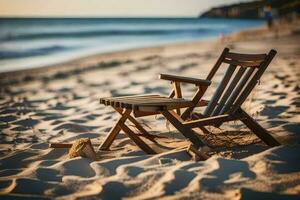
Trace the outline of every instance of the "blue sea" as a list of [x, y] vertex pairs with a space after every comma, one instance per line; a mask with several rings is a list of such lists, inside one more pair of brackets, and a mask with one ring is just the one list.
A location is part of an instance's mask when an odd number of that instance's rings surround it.
[[201, 18], [0, 18], [0, 72], [24, 69], [29, 68], [40, 67], [70, 60], [76, 58], [99, 53], [111, 52], [142, 47], [149, 47], [158, 45], [201, 40], [218, 37], [221, 33], [226, 35], [244, 29], [262, 25], [265, 21], [259, 20], [217, 19]]

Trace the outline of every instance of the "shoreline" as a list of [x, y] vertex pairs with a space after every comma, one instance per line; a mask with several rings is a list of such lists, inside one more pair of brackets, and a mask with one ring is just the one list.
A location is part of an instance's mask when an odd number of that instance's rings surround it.
[[194, 48], [195, 46], [212, 44], [218, 44], [218, 39], [214, 38], [212, 39], [208, 39], [198, 40], [187, 42], [180, 42], [171, 44], [163, 45], [159, 45], [151, 47], [140, 47], [123, 50], [103, 53], [98, 53], [86, 56], [80, 57], [63, 62], [55, 64], [46, 65], [44, 66], [31, 68], [16, 70], [5, 72], [0, 72], [0, 83], [6, 83], [6, 81], [10, 79], [10, 76], [13, 76], [13, 79], [17, 79], [19, 80], [28, 76], [35, 76], [41, 74], [48, 73], [58, 73], [71, 70], [81, 69], [88, 68], [94, 65], [116, 59], [119, 60], [125, 60], [129, 57], [136, 57], [132, 55], [138, 53], [137, 58], [142, 56], [141, 54], [146, 55], [144, 56], [151, 55], [154, 53], [159, 54], [163, 53], [167, 48], [169, 52], [178, 48]]
[[[139, 49], [163, 46], [170, 44], [178, 44], [193, 41], [203, 41], [218, 38], [221, 32], [227, 33], [236, 32], [245, 28], [253, 27], [261, 25], [263, 21], [255, 20], [251, 20], [248, 22], [244, 20], [235, 20], [223, 26], [223, 20], [218, 20], [212, 19], [211, 24], [210, 19], [201, 19], [195, 18], [196, 22], [190, 19], [186, 21], [184, 19], [175, 21], [161, 20], [154, 19], [144, 24], [145, 19], [125, 20], [97, 21], [83, 22], [75, 20], [71, 21], [69, 32], [65, 31], [62, 25], [55, 29], [55, 23], [68, 24], [68, 21], [62, 19], [61, 21], [49, 23], [49, 33], [43, 35], [43, 28], [36, 32], [27, 31], [18, 33], [8, 33], [1, 37], [4, 42], [1, 54], [2, 58], [1, 64], [3, 73], [11, 71], [19, 71], [23, 69], [29, 69], [44, 67], [53, 66], [93, 55], [110, 53], [124, 51], [134, 49]], [[47, 23], [47, 20], [41, 21], [31, 21], [38, 26]], [[31, 23], [29, 19], [22, 22], [26, 25]], [[87, 24], [93, 25], [93, 28], [86, 28]], [[148, 24], [152, 25], [147, 28], [144, 26]], [[52, 25], [55, 31], [50, 31]], [[210, 23], [206, 27], [207, 20]], [[136, 27], [130, 27], [136, 23]], [[77, 29], [83, 26], [83, 30]], [[170, 23], [167, 27], [163, 25]], [[110, 25], [106, 27], [108, 21]], [[100, 25], [104, 23], [104, 28]], [[118, 28], [120, 22], [122, 26]]]
[[[222, 43], [220, 37], [210, 38], [203, 39], [185, 42], [178, 42], [169, 44], [157, 45], [149, 47], [139, 47], [101, 53], [97, 53], [89, 55], [83, 56], [78, 56], [77, 58], [73, 58], [69, 60], [60, 62], [55, 64], [51, 64], [37, 67], [8, 71], [0, 72], [0, 76], [11, 76], [9, 75], [18, 76], [25, 76], [32, 73], [36, 74], [43, 73], [43, 70], [48, 72], [51, 71], [59, 71], [59, 68], [67, 66], [70, 69], [76, 69], [80, 68], [89, 67], [83, 65], [90, 64], [86, 60], [90, 60], [102, 62], [108, 60], [108, 57], [120, 58], [128, 56], [141, 51], [146, 53], [147, 52], [152, 52], [157, 51], [158, 53], [162, 51], [167, 48], [169, 49], [189, 46], [205, 44], [212, 43], [217, 45], [220, 44], [226, 45], [243, 40], [258, 40], [251, 35], [257, 33], [264, 35], [266, 38], [270, 37], [270, 32], [266, 27], [266, 25], [263, 25], [252, 28], [243, 29], [225, 36], [226, 41]], [[279, 30], [277, 31], [280, 36], [287, 35], [291, 35], [292, 29], [293, 24], [285, 24], [280, 26], [285, 30]], [[295, 25], [300, 25], [298, 21]], [[80, 62], [80, 66], [74, 66], [79, 64]], [[264, 37], [260, 36], [261, 40]], [[0, 77], [0, 84], [2, 81]]]
[[[139, 47], [126, 49], [122, 50], [110, 51], [101, 53], [97, 53], [84, 56], [79, 56], [76, 58], [69, 59], [58, 63], [40, 66], [31, 68], [21, 69], [16, 69], [16, 70], [0, 72], [0, 75], [5, 76], [13, 75], [22, 76], [22, 73], [28, 74], [29, 73], [40, 73], [43, 69], [47, 71], [51, 70], [51, 71], [61, 67], [62, 66], [67, 66], [74, 69], [83, 67], [85, 66], [70, 66], [72, 65], [84, 62], [89, 59], [92, 60], [99, 59], [99, 61], [106, 60], [105, 58], [110, 56], [115, 57], [122, 57], [121, 54], [131, 55], [129, 54], [134, 53], [141, 51], [153, 51], [168, 48], [175, 48], [189, 46], [193, 46], [193, 44], [219, 43], [220, 41], [220, 36], [212, 38], [205, 38], [197, 40], [185, 42], [178, 42], [167, 44], [158, 45], [147, 47]], [[261, 25], [263, 26], [258, 26], [254, 28], [250, 28], [239, 30], [241, 31], [234, 32], [226, 36], [227, 37], [232, 38], [232, 36], [238, 35], [241, 33], [246, 32], [250, 30], [260, 29], [266, 25]], [[233, 39], [237, 41], [241, 39]], [[0, 81], [1, 83], [1, 78]]]

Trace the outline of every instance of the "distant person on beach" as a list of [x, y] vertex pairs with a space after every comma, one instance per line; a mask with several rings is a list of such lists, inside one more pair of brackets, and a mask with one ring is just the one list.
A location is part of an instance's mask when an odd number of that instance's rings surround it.
[[225, 36], [224, 32], [220, 32], [219, 37], [221, 45], [222, 44], [224, 44], [226, 40], [226, 36]]
[[267, 20], [267, 24], [269, 29], [271, 29], [273, 26], [273, 18], [272, 14], [271, 7], [270, 5], [265, 5], [263, 9], [264, 16]]
[[274, 32], [275, 39], [276, 37], [277, 39], [279, 35], [278, 28], [279, 27], [274, 26], [274, 19], [278, 19], [278, 13], [276, 9], [272, 9], [270, 5], [265, 5], [263, 9], [263, 13], [265, 18], [266, 18], [268, 27], [269, 30]]

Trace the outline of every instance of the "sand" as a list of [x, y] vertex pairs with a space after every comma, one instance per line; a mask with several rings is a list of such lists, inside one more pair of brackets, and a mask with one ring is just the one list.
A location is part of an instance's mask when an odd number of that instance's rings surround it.
[[[235, 35], [223, 43], [217, 40], [196, 42], [132, 50], [92, 56], [49, 67], [1, 74], [0, 121], [1, 134], [0, 155], [0, 199], [178, 199], [300, 199], [300, 156], [299, 152], [300, 116], [300, 35], [292, 32], [281, 34], [276, 38], [273, 34], [253, 34], [253, 30]], [[170, 83], [156, 79], [159, 73], [168, 73], [201, 78], [205, 77], [226, 45], [237, 52], [264, 53], [273, 48], [278, 50], [278, 54], [244, 107], [248, 112], [278, 140], [284, 145], [270, 148], [265, 145], [243, 125], [237, 122], [224, 125], [219, 130], [210, 128], [215, 134], [206, 137], [207, 142], [214, 148], [212, 157], [205, 161], [194, 162], [185, 150], [188, 143], [173, 127], [167, 126], [162, 116], [153, 116], [140, 119], [145, 128], [153, 134], [169, 137], [161, 139], [164, 149], [158, 155], [147, 155], [138, 148], [121, 132], [112, 146], [111, 151], [98, 152], [99, 160], [95, 161], [80, 157], [68, 159], [68, 149], [48, 149], [48, 142], [72, 142], [80, 138], [90, 138], [96, 149], [119, 116], [110, 108], [99, 104], [99, 97], [153, 93], [168, 95], [170, 88]], [[191, 86], [184, 86], [184, 96], [192, 97], [195, 88]], [[216, 86], [215, 82], [205, 97], [210, 96]], [[219, 79], [222, 75], [221, 71], [215, 78]]]

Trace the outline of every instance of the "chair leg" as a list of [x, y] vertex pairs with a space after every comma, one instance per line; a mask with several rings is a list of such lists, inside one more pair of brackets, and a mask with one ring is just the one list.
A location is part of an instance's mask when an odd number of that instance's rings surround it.
[[113, 142], [120, 131], [121, 129], [120, 125], [125, 123], [125, 122], [128, 118], [129, 115], [130, 117], [131, 110], [126, 110], [122, 113], [121, 114], [122, 116], [120, 118], [112, 128], [105, 139], [103, 143], [99, 146], [98, 150], [108, 150], [112, 143]]
[[138, 129], [143, 134], [147, 136], [147, 134], [151, 136], [131, 115], [130, 117], [132, 110], [126, 109], [123, 113], [121, 110], [115, 109], [117, 112], [121, 114], [121, 117], [110, 131], [109, 133], [102, 144], [100, 145], [99, 150], [108, 150], [112, 143], [115, 139], [118, 134], [121, 130], [122, 129], [130, 139], [134, 141], [134, 143], [144, 151], [147, 153], [152, 154], [157, 153], [142, 140], [129, 128], [125, 125], [125, 121], [128, 119], [134, 123]]
[[252, 130], [254, 134], [255, 134], [264, 142], [268, 145], [273, 147], [274, 146], [279, 146], [280, 144], [274, 137], [270, 135], [271, 134], [259, 124], [249, 115], [243, 110], [241, 108], [236, 112], [238, 112], [240, 116], [240, 120], [251, 130]]
[[[156, 141], [154, 139], [153, 141], [153, 136], [146, 131], [139, 123], [135, 118], [130, 115], [128, 116], [128, 120], [130, 120], [135, 126], [139, 131], [142, 134], [147, 138], [154, 142]], [[114, 109], [119, 113], [122, 114], [122, 111], [118, 109]]]
[[127, 126], [123, 123], [119, 125], [121, 128], [134, 143], [145, 152], [149, 154], [156, 154], [156, 152], [141, 139]]
[[161, 112], [168, 121], [180, 132], [188, 139], [198, 148], [201, 147], [206, 146], [200, 139], [195, 132], [191, 129], [186, 127], [182, 124], [183, 120], [181, 119], [179, 115], [172, 111], [163, 111]]

